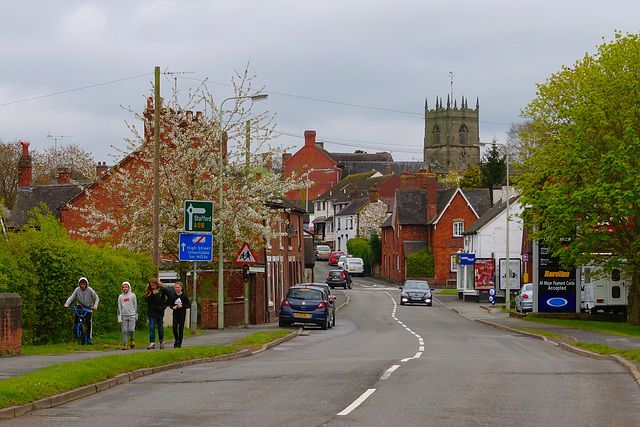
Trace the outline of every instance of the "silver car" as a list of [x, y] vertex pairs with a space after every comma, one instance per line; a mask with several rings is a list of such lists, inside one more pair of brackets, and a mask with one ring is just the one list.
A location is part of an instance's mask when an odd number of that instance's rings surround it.
[[516, 295], [515, 300], [515, 308], [516, 312], [533, 311], [533, 283], [525, 283]]

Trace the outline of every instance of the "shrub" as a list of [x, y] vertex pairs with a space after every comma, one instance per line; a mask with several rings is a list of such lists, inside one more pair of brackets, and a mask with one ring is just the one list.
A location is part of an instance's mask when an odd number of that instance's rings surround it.
[[407, 265], [407, 277], [434, 277], [435, 273], [434, 266], [434, 255], [427, 249], [423, 249], [409, 256], [406, 261]]

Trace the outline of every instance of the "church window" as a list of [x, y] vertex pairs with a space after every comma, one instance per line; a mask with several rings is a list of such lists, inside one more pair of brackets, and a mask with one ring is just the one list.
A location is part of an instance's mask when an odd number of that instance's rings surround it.
[[440, 129], [438, 125], [435, 125], [433, 129], [434, 140], [434, 144], [437, 145], [441, 144], [440, 143]]
[[468, 140], [468, 128], [464, 124], [460, 127], [459, 132], [459, 143], [462, 144], [467, 144]]

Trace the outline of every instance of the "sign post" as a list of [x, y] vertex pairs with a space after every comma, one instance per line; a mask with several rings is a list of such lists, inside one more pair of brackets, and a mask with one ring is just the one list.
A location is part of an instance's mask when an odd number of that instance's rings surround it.
[[247, 328], [249, 324], [249, 305], [250, 297], [249, 293], [250, 287], [250, 275], [249, 264], [256, 264], [257, 260], [248, 243], [244, 243], [237, 255], [233, 263], [242, 264], [244, 289], [244, 320], [245, 328]]

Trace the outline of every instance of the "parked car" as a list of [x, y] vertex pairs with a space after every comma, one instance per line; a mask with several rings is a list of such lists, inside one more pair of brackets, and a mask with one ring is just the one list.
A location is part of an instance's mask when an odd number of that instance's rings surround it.
[[338, 260], [337, 265], [337, 267], [341, 269], [345, 269], [345, 263], [347, 259], [347, 257], [346, 255], [342, 255]]
[[329, 270], [327, 277], [326, 284], [332, 288], [339, 286], [343, 287], [345, 289], [349, 288], [350, 290], [352, 287], [352, 280], [349, 273], [344, 270]]
[[330, 254], [328, 261], [328, 264], [331, 265], [337, 265], [337, 263], [340, 257], [345, 255], [343, 251], [332, 251]]
[[316, 248], [316, 260], [328, 260], [329, 256], [331, 253], [331, 248], [327, 245], [317, 245]]
[[305, 286], [304, 285], [290, 287], [285, 297], [282, 301], [279, 312], [279, 326], [285, 327], [295, 323], [314, 324], [319, 325], [321, 329], [325, 330], [331, 327], [334, 319], [334, 313], [335, 309], [326, 290], [318, 286]]
[[401, 292], [400, 299], [400, 304], [402, 305], [410, 303], [423, 303], [428, 306], [432, 306], [432, 295], [430, 286], [427, 281], [421, 280], [407, 280], [402, 287], [400, 287]]
[[516, 295], [515, 298], [515, 309], [517, 312], [532, 311], [533, 309], [533, 283], [525, 283]]
[[295, 286], [311, 286], [319, 288], [326, 292], [329, 298], [331, 305], [331, 320], [328, 326], [330, 328], [335, 326], [336, 322], [335, 313], [336, 309], [335, 305], [335, 297], [333, 294], [329, 285], [325, 283], [307, 283], [303, 284], [299, 284]]
[[349, 274], [353, 275], [357, 275], [364, 276], [364, 263], [362, 258], [350, 257], [345, 260], [344, 269], [349, 272]]

